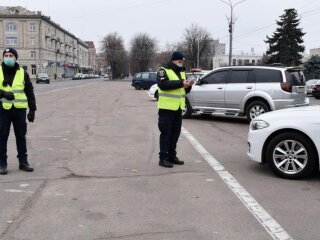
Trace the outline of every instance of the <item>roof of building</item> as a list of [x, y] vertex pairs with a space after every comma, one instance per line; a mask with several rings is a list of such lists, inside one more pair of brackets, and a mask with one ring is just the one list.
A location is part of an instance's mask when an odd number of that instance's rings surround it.
[[61, 31], [70, 36], [78, 40], [78, 43], [83, 46], [87, 48], [89, 48], [89, 47], [85, 42], [78, 38], [73, 34], [63, 28], [58, 24], [51, 20], [49, 16], [42, 15], [41, 11], [37, 11], [37, 12], [29, 10], [20, 6], [0, 6], [0, 17], [3, 18], [23, 18], [40, 19], [45, 21]]
[[94, 42], [92, 41], [85, 41], [85, 42], [88, 46], [90, 48], [95, 48]]
[[27, 9], [20, 6], [0, 6], [0, 14], [3, 15], [34, 15], [38, 13], [28, 10]]

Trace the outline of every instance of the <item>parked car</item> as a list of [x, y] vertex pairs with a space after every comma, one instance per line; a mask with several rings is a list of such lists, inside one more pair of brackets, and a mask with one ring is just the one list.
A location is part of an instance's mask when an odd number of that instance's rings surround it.
[[320, 97], [320, 80], [317, 84], [313, 85], [312, 90], [312, 96], [313, 96], [317, 99], [319, 99]]
[[315, 106], [311, 106], [278, 110], [261, 115], [256, 118], [251, 122], [248, 137], [249, 149], [247, 153], [250, 159], [263, 164], [267, 163], [276, 174], [281, 177], [291, 179], [298, 179], [310, 175], [314, 169], [319, 171], [320, 147], [320, 127], [320, 105]]
[[306, 84], [306, 88], [307, 94], [312, 94], [312, 90], [315, 85], [319, 83], [320, 83], [320, 79], [311, 79], [307, 81]]
[[81, 73], [76, 73], [72, 78], [72, 80], [76, 80], [85, 79], [85, 75]]
[[[192, 80], [193, 79], [197, 82], [199, 79], [207, 73], [210, 71], [203, 71], [201, 70], [196, 72], [196, 71], [188, 73], [186, 73], [186, 77], [188, 80]], [[151, 86], [148, 92], [149, 96], [156, 100], [158, 100], [158, 88], [157, 84], [155, 84]]]
[[304, 106], [309, 105], [309, 98], [306, 97], [305, 84], [305, 78], [301, 69], [290, 67], [275, 67], [253, 66], [248, 67], [242, 66], [235, 66], [216, 69], [199, 79], [198, 83], [193, 86], [191, 92], [186, 95], [186, 110], [183, 114], [184, 119], [190, 117], [192, 113], [197, 112], [204, 114], [210, 114], [214, 113], [237, 116], [244, 116], [250, 121], [263, 113], [279, 109], [291, 107]]
[[186, 76], [188, 80], [194, 79], [195, 81], [196, 79], [196, 82], [202, 77], [208, 73], [212, 71], [197, 69], [191, 69], [191, 72], [186, 73]]
[[36, 76], [36, 83], [40, 83], [43, 82], [49, 84], [50, 82], [50, 78], [47, 73], [38, 73]]
[[154, 72], [141, 72], [135, 74], [132, 80], [132, 84], [131, 85], [137, 90], [143, 89], [145, 90], [149, 89], [152, 85], [156, 83], [157, 80], [156, 79], [157, 74]]

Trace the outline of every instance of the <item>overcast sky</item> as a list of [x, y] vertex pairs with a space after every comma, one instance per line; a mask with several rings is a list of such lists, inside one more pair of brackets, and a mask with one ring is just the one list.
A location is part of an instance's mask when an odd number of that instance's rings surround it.
[[[0, 5], [5, 6], [21, 6], [33, 11], [41, 11], [64, 28], [83, 40], [93, 40], [99, 52], [101, 39], [108, 33], [116, 31], [122, 36], [127, 47], [129, 47], [130, 39], [136, 34], [140, 32], [148, 33], [158, 41], [160, 50], [165, 48], [166, 43], [171, 43], [181, 40], [185, 29], [195, 23], [206, 29], [214, 39], [219, 39], [221, 43], [226, 43], [227, 53], [229, 39], [227, 18], [230, 14], [230, 7], [219, 0], [94, 0], [1, 0]], [[235, 6], [234, 13], [237, 19], [235, 23], [233, 53], [250, 52], [252, 47], [258, 55], [265, 52], [267, 47], [263, 40], [274, 32], [276, 26], [275, 22], [284, 13], [284, 9], [295, 8], [301, 17], [301, 26], [306, 33], [304, 40], [307, 54], [310, 48], [320, 48], [320, 33], [318, 24], [320, 23], [320, 0], [247, 0]], [[234, 5], [241, 0], [231, 0]]]

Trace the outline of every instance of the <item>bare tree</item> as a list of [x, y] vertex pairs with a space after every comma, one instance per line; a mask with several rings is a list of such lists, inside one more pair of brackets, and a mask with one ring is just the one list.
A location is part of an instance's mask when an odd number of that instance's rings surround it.
[[[206, 69], [210, 67], [211, 61], [213, 54], [213, 40], [209, 32], [205, 29], [196, 24], [192, 24], [189, 28], [185, 29], [185, 34], [184, 32], [183, 40], [180, 44], [181, 51], [185, 52], [187, 62], [190, 67], [196, 67], [199, 59], [199, 67]], [[199, 56], [197, 55], [199, 50]]]
[[112, 78], [115, 79], [126, 73], [121, 72], [121, 70], [125, 69], [126, 62], [125, 61], [126, 57], [124, 45], [123, 40], [121, 36], [119, 36], [117, 32], [113, 32], [115, 33], [110, 33], [103, 38], [102, 43], [102, 50], [104, 54], [106, 57], [108, 66], [111, 66]]
[[138, 33], [131, 41], [131, 47], [130, 52], [131, 60], [131, 64], [133, 72], [137, 72], [148, 71], [148, 69], [153, 66], [151, 66], [152, 59], [155, 55], [157, 46], [157, 41], [149, 36], [147, 33]]

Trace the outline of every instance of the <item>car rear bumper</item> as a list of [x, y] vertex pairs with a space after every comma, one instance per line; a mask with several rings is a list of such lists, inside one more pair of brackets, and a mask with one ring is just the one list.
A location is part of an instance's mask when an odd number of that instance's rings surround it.
[[300, 101], [296, 99], [282, 99], [274, 100], [275, 108], [274, 110], [277, 110], [287, 108], [293, 107], [308, 106], [310, 102], [310, 101], [308, 97], [304, 97], [306, 98], [300, 100]]

